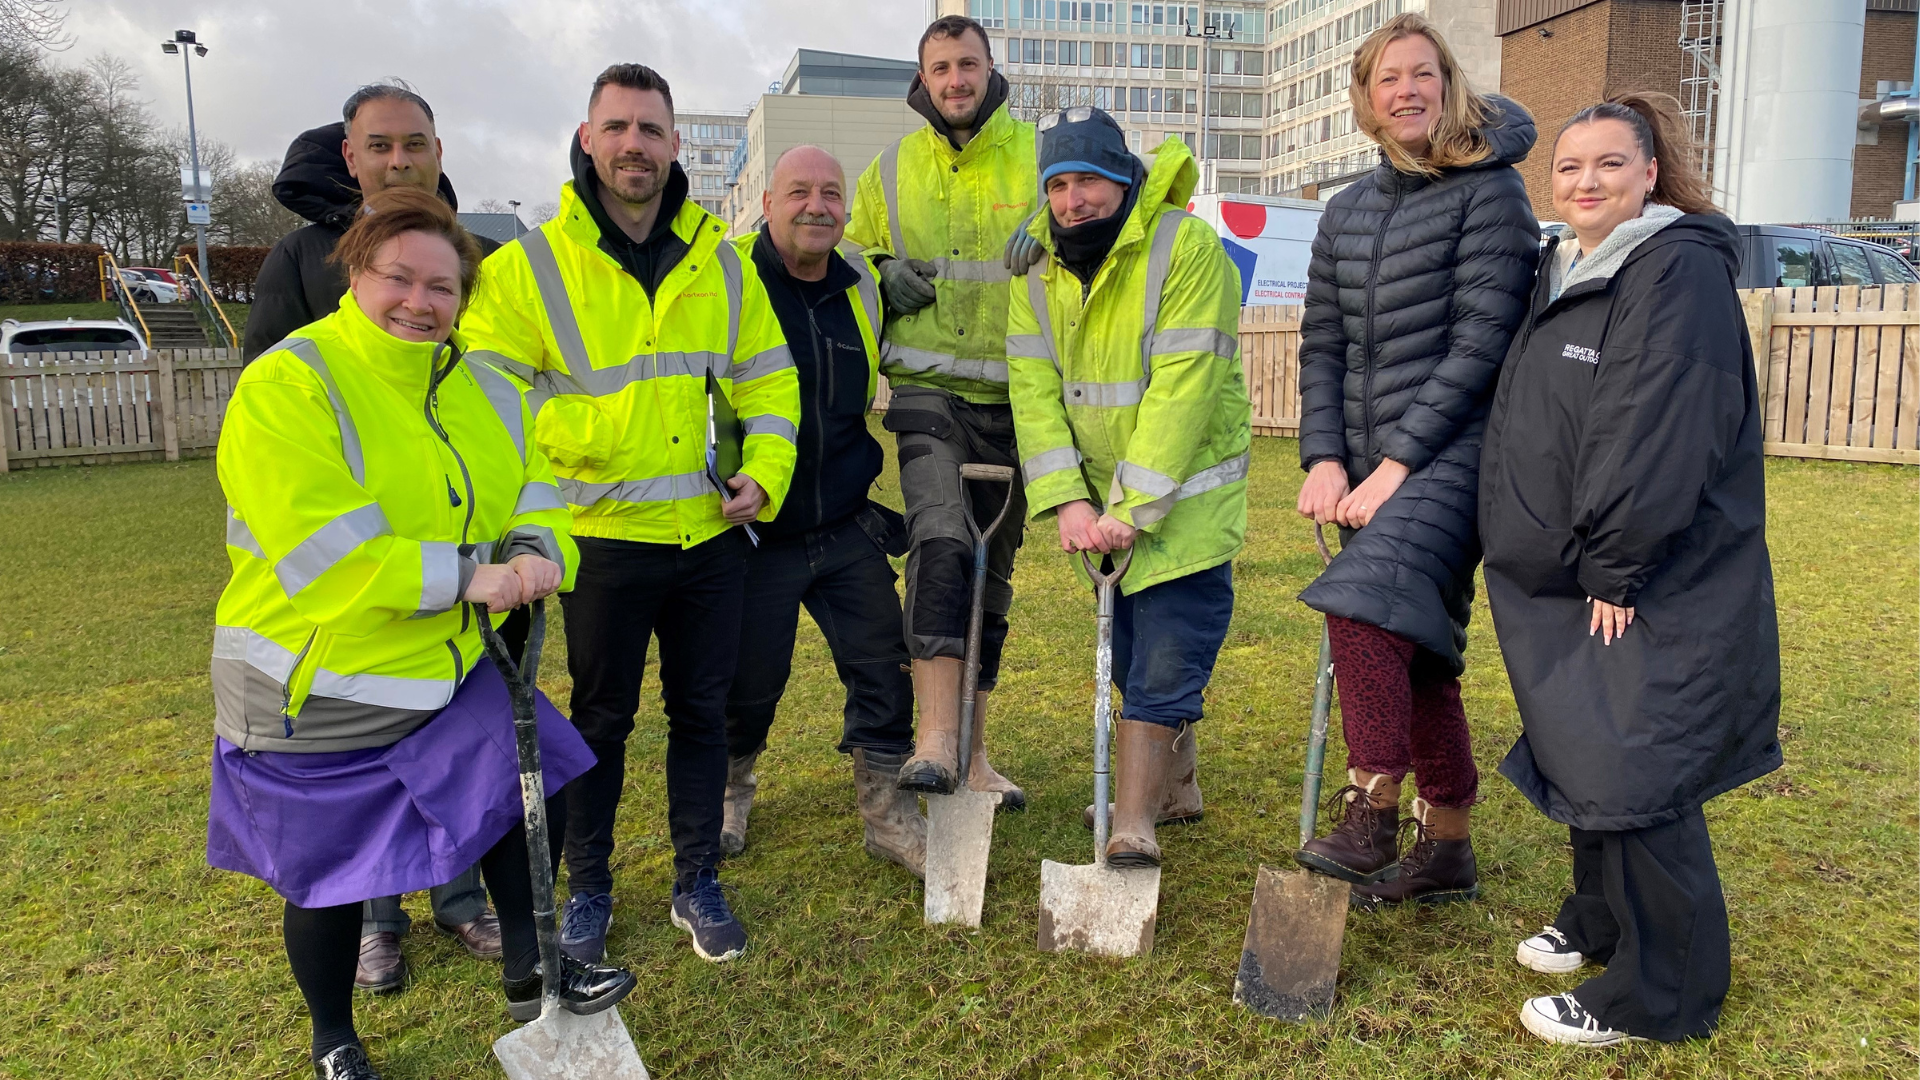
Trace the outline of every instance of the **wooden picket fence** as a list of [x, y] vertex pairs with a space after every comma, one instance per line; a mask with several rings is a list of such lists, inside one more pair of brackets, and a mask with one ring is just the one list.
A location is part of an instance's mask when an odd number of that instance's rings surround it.
[[172, 460], [209, 453], [216, 446], [227, 403], [242, 365], [240, 352], [223, 348], [127, 352], [0, 354], [0, 474], [12, 468], [74, 463], [89, 464], [144, 460]]
[[[1766, 452], [1774, 455], [1920, 465], [1920, 285], [1754, 290], [1742, 294], [1764, 406]], [[0, 355], [0, 411], [0, 443], [0, 472], [20, 466], [161, 459], [208, 453], [215, 447], [229, 394], [242, 366], [237, 352], [205, 349], [106, 354]], [[1240, 325], [1241, 353], [1257, 435], [1297, 437], [1300, 419], [1299, 375], [1300, 307], [1244, 307]], [[888, 392], [883, 379], [875, 408], [884, 410]]]

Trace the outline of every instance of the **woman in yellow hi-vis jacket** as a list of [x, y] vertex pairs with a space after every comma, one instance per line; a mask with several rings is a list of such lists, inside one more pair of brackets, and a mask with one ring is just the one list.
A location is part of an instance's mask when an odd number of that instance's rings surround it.
[[[463, 359], [449, 341], [455, 317], [479, 275], [479, 250], [444, 203], [408, 186], [376, 193], [335, 251], [351, 283], [338, 312], [298, 331], [249, 367], [235, 389], [218, 448], [219, 476], [229, 504], [227, 545], [234, 572], [218, 604], [213, 667], [217, 719], [207, 857], [214, 866], [260, 877], [284, 897], [287, 957], [312, 1015], [314, 1069], [321, 1078], [377, 1078], [354, 1032], [351, 1005], [363, 900], [438, 885], [478, 861], [501, 918], [508, 1011], [522, 1021], [538, 1015], [541, 987], [511, 709], [504, 680], [485, 657], [477, 621], [570, 586], [577, 557], [568, 512], [546, 460], [525, 436], [531, 417], [516, 386], [497, 371]], [[635, 985], [629, 971], [566, 960], [561, 995], [566, 1008], [586, 1014], [611, 1007]], [[541, 697], [540, 732], [548, 791], [555, 791], [593, 763], [577, 732]]]
[[1114, 679], [1125, 696], [1117, 737], [1120, 766], [1108, 862], [1118, 867], [1159, 865], [1154, 824], [1197, 818], [1201, 812], [1192, 724], [1202, 717], [1202, 698], [1232, 613], [1231, 561], [1244, 545], [1251, 412], [1238, 357], [1239, 277], [1214, 231], [1182, 209], [1196, 184], [1198, 168], [1185, 144], [1170, 139], [1157, 150], [1151, 170], [1130, 153], [1118, 125], [1104, 111], [1082, 106], [1041, 120], [1038, 159], [1048, 209], [1029, 228], [1051, 258], [1013, 282], [1007, 337], [1011, 395], [1021, 464], [1032, 516], [1055, 515], [1062, 547], [1078, 564], [1079, 552], [1133, 551], [1114, 617]]

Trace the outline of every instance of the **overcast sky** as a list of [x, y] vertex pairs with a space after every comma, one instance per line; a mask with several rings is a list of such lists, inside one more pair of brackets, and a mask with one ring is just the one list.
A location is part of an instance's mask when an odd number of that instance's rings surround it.
[[142, 74], [142, 89], [162, 123], [186, 125], [181, 60], [161, 53], [159, 43], [181, 27], [195, 30], [212, 51], [192, 62], [198, 132], [231, 145], [242, 159], [280, 160], [291, 138], [304, 129], [339, 119], [340, 104], [356, 85], [395, 74], [408, 80], [434, 106], [448, 173], [467, 209], [484, 199], [518, 199], [528, 207], [554, 199], [568, 174], [565, 139], [583, 117], [590, 80], [607, 64], [632, 60], [652, 65], [670, 81], [678, 110], [743, 109], [780, 75], [799, 46], [908, 59], [933, 7], [927, 0], [284, 0], [69, 0], [68, 29], [77, 42], [57, 62], [75, 65], [103, 52], [131, 61]]

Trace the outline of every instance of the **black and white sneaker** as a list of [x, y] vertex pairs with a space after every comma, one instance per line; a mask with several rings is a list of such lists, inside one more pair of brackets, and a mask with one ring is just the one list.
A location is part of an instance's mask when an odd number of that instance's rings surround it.
[[1615, 1046], [1636, 1038], [1624, 1032], [1606, 1028], [1569, 993], [1529, 999], [1521, 1010], [1521, 1022], [1530, 1032], [1547, 1041], [1559, 1044], [1599, 1048]]
[[747, 941], [745, 930], [731, 911], [713, 870], [700, 872], [692, 889], [684, 891], [675, 882], [671, 898], [671, 922], [691, 935], [696, 954], [711, 962], [726, 962], [743, 954]]
[[1564, 974], [1576, 971], [1584, 965], [1585, 957], [1582, 952], [1572, 947], [1564, 933], [1555, 926], [1548, 925], [1539, 933], [1519, 943], [1516, 954], [1517, 963], [1532, 970], [1547, 974]]

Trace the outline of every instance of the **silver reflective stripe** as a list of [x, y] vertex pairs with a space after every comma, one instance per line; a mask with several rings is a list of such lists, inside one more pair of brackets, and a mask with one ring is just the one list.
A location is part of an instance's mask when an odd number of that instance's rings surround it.
[[1203, 327], [1159, 331], [1153, 335], [1149, 354], [1156, 356], [1185, 352], [1208, 352], [1230, 360], [1238, 353], [1239, 344], [1237, 337], [1214, 328]]
[[714, 487], [703, 471], [611, 483], [591, 483], [570, 478], [560, 478], [560, 487], [570, 504], [577, 507], [589, 507], [604, 499], [631, 503], [660, 502], [693, 498], [714, 493]]
[[1007, 364], [1003, 361], [963, 360], [951, 355], [888, 342], [882, 348], [883, 363], [900, 367], [910, 371], [933, 371], [959, 378], [1004, 384], [1008, 381]]
[[547, 526], [532, 524], [522, 524], [508, 534], [508, 539], [523, 535], [535, 537], [543, 547], [546, 558], [560, 566], [563, 576], [566, 570], [566, 562], [562, 547], [557, 541], [554, 531]]
[[1001, 260], [962, 260], [943, 257], [932, 260], [938, 272], [938, 276], [953, 281], [960, 281], [1003, 284], [1011, 281], [1012, 275]]
[[877, 341], [882, 331], [883, 310], [877, 282], [867, 259], [856, 251], [853, 255], [843, 255], [858, 275], [858, 294], [866, 315], [868, 328]]
[[747, 359], [731, 364], [726, 370], [726, 377], [737, 383], [754, 380], [794, 366], [790, 349], [785, 344], [763, 351]]
[[340, 515], [319, 528], [274, 565], [274, 572], [287, 596], [295, 596], [320, 576], [369, 540], [392, 532], [385, 514], [378, 503], [370, 503]]
[[[1246, 479], [1248, 474], [1250, 454], [1243, 453], [1194, 474], [1172, 491], [1134, 509], [1131, 515], [1136, 526], [1144, 527], [1164, 518], [1176, 503]], [[1126, 485], [1155, 494], [1168, 478], [1122, 460], [1115, 472], [1115, 486], [1120, 485], [1123, 470], [1132, 470], [1126, 481]], [[1142, 476], [1152, 478], [1155, 487], [1148, 487], [1135, 481]]]
[[1026, 275], [1028, 294], [1030, 305], [1036, 317], [1040, 331], [1039, 338], [1040, 349], [1032, 355], [1050, 360], [1058, 373], [1064, 373], [1055, 348], [1055, 340], [1041, 266], [1034, 266]]
[[1117, 463], [1114, 476], [1116, 482], [1126, 487], [1158, 497], [1176, 492], [1181, 484], [1173, 478], [1123, 459]]
[[314, 370], [325, 386], [334, 409], [342, 443], [342, 451], [351, 475], [357, 484], [365, 484], [365, 466], [363, 452], [354, 421], [317, 345], [309, 339], [296, 337], [285, 340], [282, 345]]
[[591, 365], [577, 319], [571, 305], [551, 241], [544, 229], [536, 229], [521, 236], [518, 241], [528, 261], [551, 329], [567, 370], [578, 378], [590, 371]]
[[458, 601], [460, 570], [458, 545], [448, 542], [423, 541], [421, 545], [422, 567], [422, 587], [420, 601], [413, 618], [440, 614], [452, 609]]
[[1045, 336], [1038, 334], [1008, 334], [1005, 339], [1008, 356], [1044, 359], [1050, 356], [1051, 350]]
[[246, 627], [216, 626], [214, 638], [213, 658], [243, 661], [280, 683], [284, 683], [290, 676], [297, 659], [295, 652]]
[[534, 367], [492, 350], [473, 350], [465, 353], [465, 359], [471, 362], [486, 364], [504, 371], [530, 384], [534, 381], [539, 372]]
[[1026, 484], [1031, 484], [1043, 477], [1056, 472], [1077, 468], [1082, 462], [1082, 456], [1076, 448], [1069, 446], [1045, 451], [1023, 461], [1021, 467]]
[[1144, 332], [1141, 343], [1143, 377], [1150, 378], [1154, 341], [1158, 334], [1158, 317], [1165, 285], [1170, 272], [1173, 249], [1184, 220], [1192, 216], [1183, 210], [1169, 209], [1159, 219], [1149, 252], [1145, 284]]
[[493, 541], [486, 541], [475, 544], [472, 556], [475, 562], [482, 565], [491, 564], [494, 560], [494, 555], [497, 544]]
[[553, 391], [545, 387], [538, 385], [528, 391], [525, 399], [532, 419], [536, 419], [540, 410], [553, 396]]
[[728, 333], [725, 355], [729, 358], [736, 356], [740, 330], [741, 316], [744, 300], [743, 268], [739, 252], [733, 245], [722, 240], [716, 249], [722, 269], [728, 310]]
[[511, 437], [518, 453], [524, 462], [526, 455], [525, 439], [520, 392], [507, 378], [488, 364], [476, 361], [470, 353], [466, 359], [466, 367], [494, 409], [498, 418]]
[[[314, 695], [376, 706], [424, 711], [438, 710], [450, 700], [455, 686], [452, 680], [404, 678], [366, 674], [344, 675], [323, 668], [316, 671], [310, 692]], [[242, 661], [283, 686], [290, 678], [297, 660], [295, 653], [253, 630], [243, 627], [216, 626], [213, 659]]]
[[878, 159], [879, 173], [887, 214], [887, 220], [892, 248], [891, 253], [894, 257], [907, 258], [908, 254], [905, 244], [901, 224], [898, 194], [898, 160], [900, 143], [896, 141], [884, 150]]
[[1083, 382], [1063, 382], [1063, 400], [1067, 405], [1102, 407], [1117, 407], [1140, 405], [1149, 381], [1144, 378], [1117, 383]]
[[797, 426], [788, 419], [773, 414], [764, 414], [741, 418], [744, 436], [751, 436], [759, 434], [770, 434], [777, 435], [791, 443], [797, 443]]
[[251, 533], [250, 529], [236, 514], [230, 505], [227, 510], [226, 542], [229, 546], [238, 547], [261, 559], [266, 559], [266, 554]]
[[556, 484], [536, 480], [526, 482], [521, 489], [510, 516], [516, 517], [526, 514], [550, 510], [566, 509], [567, 504]]

